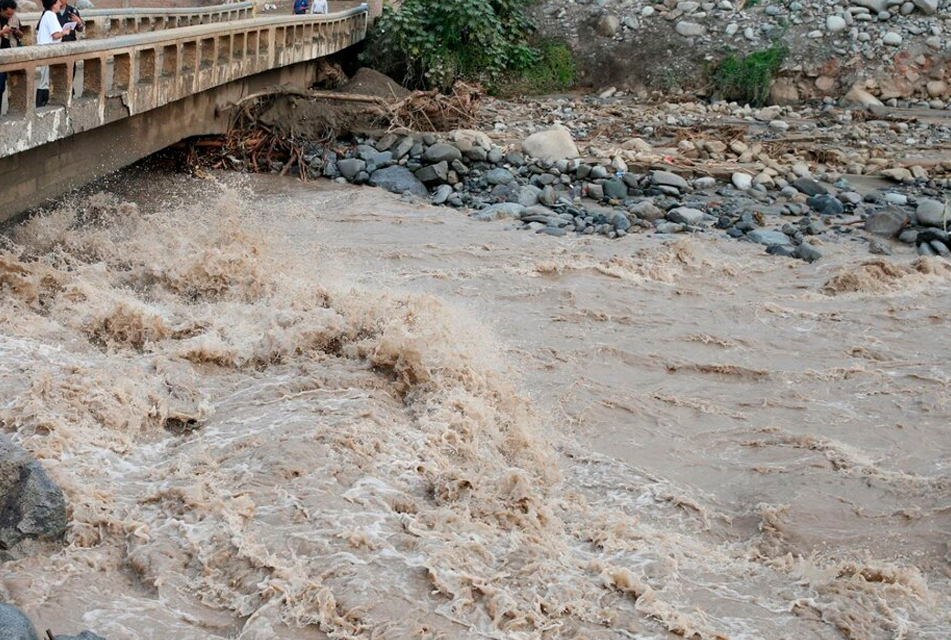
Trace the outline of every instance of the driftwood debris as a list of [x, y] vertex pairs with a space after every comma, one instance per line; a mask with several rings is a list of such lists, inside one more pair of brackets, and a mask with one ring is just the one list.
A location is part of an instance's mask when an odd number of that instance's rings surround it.
[[[388, 97], [336, 90], [303, 90], [285, 87], [279, 87], [246, 96], [225, 109], [231, 114], [231, 125], [225, 137], [208, 138], [189, 142], [187, 162], [194, 167], [227, 168], [244, 168], [255, 172], [272, 170], [278, 167], [282, 176], [297, 168], [296, 174], [306, 181], [307, 173], [304, 148], [314, 144], [327, 144], [354, 131], [370, 128], [391, 131], [437, 132], [470, 126], [477, 120], [478, 101], [482, 95], [482, 87], [459, 82], [448, 95], [433, 91], [415, 91], [399, 97], [392, 91]], [[303, 134], [295, 130], [294, 113], [305, 112], [308, 128]], [[288, 97], [298, 101], [279, 110], [277, 102]]]

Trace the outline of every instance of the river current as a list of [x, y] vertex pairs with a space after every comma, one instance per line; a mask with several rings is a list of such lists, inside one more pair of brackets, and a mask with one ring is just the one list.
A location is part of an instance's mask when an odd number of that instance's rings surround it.
[[325, 638], [514, 639], [947, 640], [951, 635], [951, 270], [947, 262], [904, 255], [870, 258], [863, 244], [844, 240], [813, 265], [766, 255], [749, 245], [713, 236], [551, 239], [373, 190], [261, 176], [216, 175], [206, 179], [133, 172], [99, 192], [10, 228], [0, 247], [0, 425], [39, 460], [66, 494], [71, 519], [65, 547], [37, 545], [32, 554], [0, 565], [0, 599], [22, 606], [40, 628], [62, 633], [88, 628], [111, 640]]

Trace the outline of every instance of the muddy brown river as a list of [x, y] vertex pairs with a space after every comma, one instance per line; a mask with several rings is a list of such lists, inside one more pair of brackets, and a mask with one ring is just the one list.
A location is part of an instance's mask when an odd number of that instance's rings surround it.
[[208, 179], [130, 173], [103, 195], [76, 198], [71, 206], [15, 227], [0, 248], [0, 421], [64, 489], [71, 512], [66, 546], [35, 546], [30, 556], [0, 564], [0, 599], [21, 606], [41, 628], [60, 633], [91, 629], [110, 640], [183, 639], [513, 639], [948, 640], [951, 629], [951, 265], [898, 249], [893, 257], [873, 259], [862, 242], [827, 244], [816, 264], [767, 256], [757, 247], [713, 235], [554, 238], [516, 231], [378, 191], [259, 176], [216, 175]]

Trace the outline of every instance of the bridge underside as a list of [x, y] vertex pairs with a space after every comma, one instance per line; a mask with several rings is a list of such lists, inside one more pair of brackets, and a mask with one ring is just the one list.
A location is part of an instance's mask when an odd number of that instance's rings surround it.
[[90, 181], [105, 176], [188, 137], [226, 132], [230, 120], [224, 108], [246, 96], [276, 86], [309, 88], [316, 79], [317, 61], [307, 61], [256, 74], [185, 98], [161, 107], [0, 159], [0, 223], [19, 213], [57, 198]]

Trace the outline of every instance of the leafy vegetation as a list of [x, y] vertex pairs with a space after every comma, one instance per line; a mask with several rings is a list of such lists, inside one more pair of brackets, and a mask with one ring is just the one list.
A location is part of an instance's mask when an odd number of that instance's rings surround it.
[[529, 45], [527, 38], [531, 25], [524, 12], [525, 0], [405, 0], [399, 9], [386, 8], [374, 27], [363, 60], [381, 71], [401, 80], [408, 86], [447, 89], [459, 79], [481, 82], [489, 86], [496, 84], [503, 76], [528, 70], [539, 61], [541, 54]]
[[572, 50], [566, 43], [555, 40], [544, 40], [536, 45], [537, 56], [535, 60], [524, 69], [512, 74], [508, 74], [496, 88], [496, 92], [504, 96], [549, 94], [568, 90], [573, 86], [577, 77], [577, 71]]
[[787, 48], [781, 44], [774, 44], [767, 49], [749, 54], [743, 57], [731, 55], [723, 60], [710, 76], [716, 92], [727, 100], [743, 102], [756, 106], [762, 105], [768, 98], [772, 79], [779, 70], [788, 53]]

